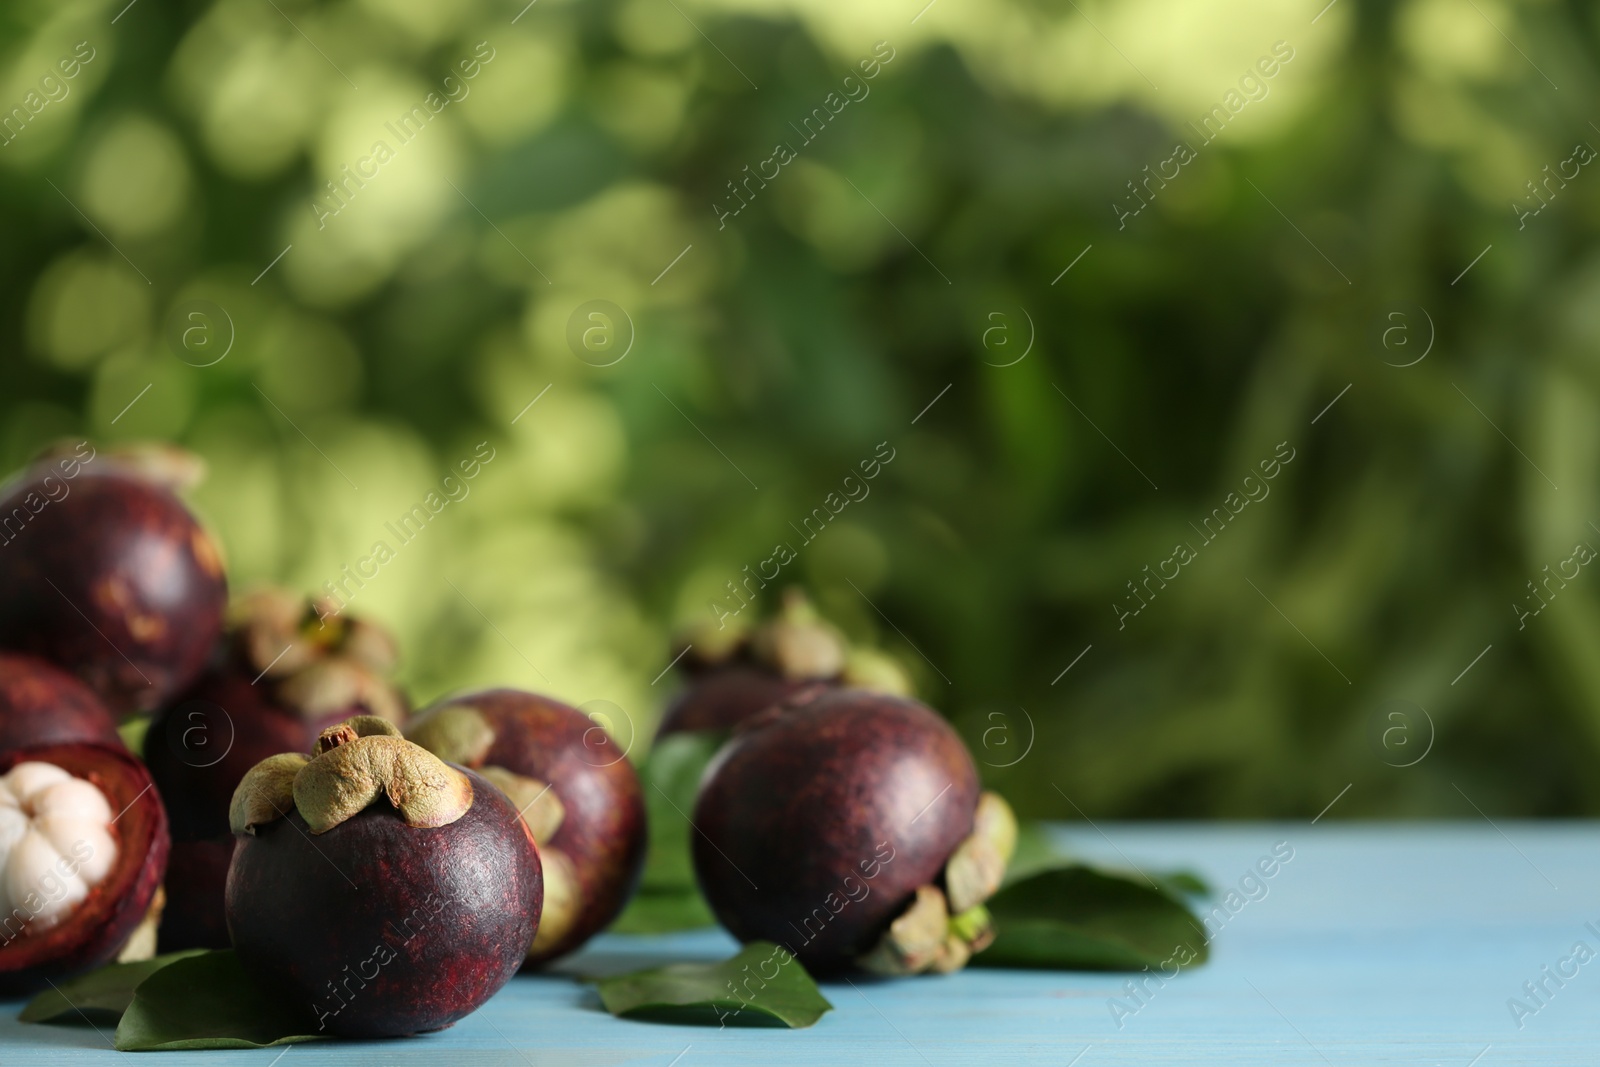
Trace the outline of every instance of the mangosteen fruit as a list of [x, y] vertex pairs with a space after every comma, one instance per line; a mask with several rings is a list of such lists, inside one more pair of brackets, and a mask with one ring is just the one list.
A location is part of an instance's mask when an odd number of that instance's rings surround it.
[[22, 748], [0, 755], [0, 973], [0, 995], [21, 994], [116, 959], [148, 958], [154, 951], [153, 925], [160, 909], [160, 886], [169, 850], [165, 811], [144, 767], [120, 745], [74, 742]]
[[974, 762], [959, 736], [936, 712], [913, 700], [857, 690], [818, 687], [746, 721], [709, 764], [696, 800], [693, 856], [698, 884], [719, 921], [741, 941], [768, 940], [784, 945], [814, 973], [834, 972], [853, 965], [891, 975], [956, 970], [993, 938], [984, 902], [998, 887], [1015, 840], [1015, 822], [1001, 797], [981, 791]]
[[358, 618], [336, 614], [325, 604], [278, 589], [260, 589], [242, 598], [234, 607], [226, 636], [208, 669], [195, 684], [155, 715], [145, 736], [144, 755], [173, 820], [174, 849], [166, 888], [170, 898], [161, 929], [161, 951], [229, 946], [223, 907], [226, 873], [235, 841], [229, 827], [229, 806], [237, 786], [249, 770], [263, 760], [286, 751], [309, 751], [325, 728], [357, 715], [373, 715], [400, 724], [407, 714], [404, 696], [387, 679], [397, 660], [395, 644], [384, 629]]
[[724, 731], [818, 683], [864, 688], [899, 696], [911, 695], [910, 681], [892, 658], [876, 650], [851, 646], [837, 629], [821, 618], [800, 589], [787, 589], [777, 616], [747, 629], [706, 623], [687, 632], [677, 641], [680, 667], [688, 676], [688, 686], [666, 707], [656, 736], [686, 731]]
[[188, 477], [177, 470], [165, 481], [157, 475], [160, 453], [153, 450], [135, 457], [99, 456], [86, 444], [73, 455], [40, 459], [0, 490], [0, 590], [0, 645], [40, 655], [84, 680], [115, 713], [154, 709], [190, 684], [202, 669], [222, 628], [227, 589], [222, 558], [214, 542], [170, 486]]
[[510, 799], [477, 773], [451, 765], [403, 738], [392, 722], [365, 715], [322, 731], [310, 756], [294, 752], [272, 756], [249, 771], [235, 793], [229, 817], [237, 842], [226, 884], [226, 921], [241, 964], [256, 980], [287, 1003], [303, 1005], [320, 1032], [350, 1037], [402, 1036], [445, 1028], [476, 1009], [517, 973], [539, 925], [543, 894], [539, 850]]
[[114, 717], [95, 693], [79, 680], [42, 659], [28, 654], [0, 651], [0, 752], [43, 744], [79, 741], [101, 742], [116, 747], [123, 747]]
[[527, 961], [539, 965], [576, 949], [615, 918], [631, 896], [641, 872], [647, 839], [645, 810], [640, 783], [626, 753], [605, 730], [579, 710], [548, 697], [512, 689], [496, 689], [458, 696], [438, 702], [418, 715], [406, 732], [410, 738], [443, 758], [477, 770], [508, 794], [540, 845], [546, 899], [539, 928]]

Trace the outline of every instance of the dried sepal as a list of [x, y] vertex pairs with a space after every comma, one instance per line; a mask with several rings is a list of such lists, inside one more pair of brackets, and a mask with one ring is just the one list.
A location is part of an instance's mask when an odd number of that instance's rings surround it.
[[911, 904], [891, 925], [875, 947], [857, 961], [864, 970], [884, 975], [909, 975], [922, 972], [933, 965], [949, 933], [949, 914], [945, 896], [936, 886], [925, 885], [918, 888]]
[[291, 676], [315, 663], [319, 654], [315, 644], [294, 633], [287, 634], [262, 627], [250, 626], [240, 632], [240, 641], [246, 659], [262, 678], [275, 680]]
[[408, 727], [407, 735], [411, 740], [443, 759], [477, 769], [482, 765], [496, 738], [496, 732], [486, 717], [476, 709], [466, 705], [451, 705], [426, 714]]
[[318, 658], [320, 651], [315, 643], [299, 632], [306, 606], [304, 598], [277, 587], [263, 587], [251, 591], [238, 601], [231, 612], [244, 656], [251, 668], [268, 678], [281, 678], [303, 669]]
[[892, 924], [877, 946], [856, 961], [862, 968], [875, 973], [900, 976], [929, 972], [947, 974], [964, 968], [974, 954], [987, 948], [996, 937], [992, 916], [983, 903], [999, 886], [1016, 839], [1016, 822], [1009, 806], [997, 793], [985, 792], [980, 797], [972, 834], [960, 844], [945, 868], [945, 892], [934, 886], [920, 886], [911, 905]]
[[166, 901], [165, 887], [157, 886], [146, 913], [117, 954], [115, 961], [119, 963], [142, 962], [152, 959], [156, 955], [158, 944], [158, 932]]
[[932, 973], [949, 974], [964, 968], [973, 955], [973, 950], [969, 943], [954, 934], [948, 934], [936, 952], [929, 969]]
[[[395, 733], [375, 732], [345, 740], [341, 738], [324, 750], [323, 746], [331, 731], [326, 731], [318, 743], [320, 752], [296, 774], [293, 788], [295, 805], [313, 834], [324, 833], [368, 807], [380, 797], [388, 799], [410, 827], [438, 827], [457, 821], [470, 807], [474, 796], [469, 778], [426, 750]], [[392, 725], [375, 717], [361, 717], [370, 723], [381, 723], [393, 730]]]
[[304, 597], [278, 586], [257, 586], [238, 596], [229, 607], [229, 624], [236, 628], [256, 628], [288, 636], [298, 628], [304, 617], [306, 602]]
[[487, 766], [478, 772], [507, 795], [538, 844], [542, 847], [554, 837], [565, 818], [565, 807], [550, 784], [534, 778], [520, 775], [498, 766]]
[[305, 609], [305, 599], [299, 595], [278, 586], [258, 586], [241, 595], [230, 608], [230, 621], [234, 626], [256, 625], [286, 633], [296, 629], [302, 620]]
[[398, 723], [407, 710], [396, 689], [385, 679], [397, 661], [396, 644], [385, 629], [363, 620], [343, 617], [326, 599], [314, 600], [273, 586], [253, 590], [236, 604], [233, 621], [239, 648], [250, 668], [277, 683], [277, 699], [312, 720], [357, 707]]
[[364, 671], [359, 665], [341, 660], [325, 659], [312, 663], [284, 681], [279, 690], [280, 698], [308, 718], [320, 718], [356, 704], [362, 694]]
[[945, 882], [953, 910], [962, 911], [989, 898], [998, 888], [1003, 879], [1006, 862], [994, 845], [984, 838], [973, 836], [963, 841], [947, 863], [945, 871]]
[[393, 670], [398, 662], [398, 645], [387, 629], [362, 619], [356, 618], [348, 621], [342, 649], [344, 655], [362, 664], [371, 670], [380, 674], [386, 674]]
[[838, 676], [845, 667], [847, 649], [844, 639], [834, 627], [824, 622], [798, 588], [785, 591], [783, 606], [778, 616], [756, 628], [750, 638], [750, 650], [755, 657], [788, 680], [830, 679]]
[[246, 775], [235, 792], [230, 809], [230, 826], [235, 834], [254, 834], [257, 828], [285, 816], [293, 805], [314, 834], [325, 833], [382, 797], [388, 800], [411, 827], [438, 827], [456, 821], [469, 810], [474, 796], [470, 779], [421, 747], [404, 739], [395, 725], [377, 716], [359, 716], [323, 730], [310, 757], [296, 753], [279, 754], [257, 764]]
[[897, 660], [888, 654], [875, 649], [854, 648], [849, 651], [840, 680], [846, 686], [899, 697], [912, 697], [916, 694], [911, 681]]
[[293, 787], [295, 777], [311, 758], [301, 753], [282, 753], [262, 761], [247, 772], [236, 789], [230, 805], [230, 827], [234, 834], [254, 834], [257, 828], [284, 816], [294, 804]]
[[974, 818], [974, 834], [984, 836], [994, 844], [1008, 863], [1015, 850], [1018, 833], [1018, 825], [1015, 815], [1008, 802], [998, 792], [984, 791], [980, 795]]
[[541, 847], [540, 853], [543, 881], [543, 902], [536, 934], [529, 951], [529, 957], [538, 956], [564, 939], [581, 912], [583, 903], [579, 896], [580, 886], [575, 867], [565, 853], [558, 849]]
[[371, 714], [395, 724], [403, 723], [408, 714], [407, 705], [397, 689], [368, 670], [364, 675], [361, 694], [357, 704], [366, 708]]
[[974, 830], [958, 847], [947, 862], [945, 870], [945, 884], [952, 912], [964, 912], [988, 899], [999, 887], [1016, 844], [1017, 824], [1009, 805], [999, 794], [986, 791], [980, 795], [974, 818]]

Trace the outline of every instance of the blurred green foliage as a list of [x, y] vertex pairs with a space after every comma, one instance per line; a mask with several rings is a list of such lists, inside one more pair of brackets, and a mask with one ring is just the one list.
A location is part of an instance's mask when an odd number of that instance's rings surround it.
[[[1600, 602], [1585, 572], [1521, 630], [1514, 604], [1582, 539], [1600, 546], [1596, 218], [1600, 179], [1586, 172], [1548, 190], [1539, 216], [1527, 185], [1600, 135], [1577, 106], [1595, 95], [1594, 12], [1574, 3], [1312, 2], [1142, 0], [1076, 5], [719, 0], [399, 0], [22, 3], [0, 11], [0, 108], [25, 107], [0, 150], [0, 452], [9, 467], [58, 435], [176, 440], [206, 456], [212, 475], [195, 500], [226, 545], [236, 586], [270, 580], [316, 590], [358, 559], [483, 441], [496, 457], [352, 602], [399, 631], [417, 700], [465, 685], [518, 684], [624, 709], [614, 728], [643, 748], [669, 689], [667, 636], [786, 540], [800, 550], [786, 570], [850, 633], [900, 653], [985, 762], [984, 775], [1028, 816], [1312, 816], [1353, 781], [1330, 817], [1475, 813], [1600, 813]], [[1297, 458], [1123, 629], [1114, 606], [1282, 442]], [[495, 55], [330, 218], [312, 205], [429, 93], [446, 94], [482, 41]], [[568, 346], [573, 310], [601, 298], [627, 312], [634, 343], [612, 366]], [[897, 458], [809, 545], [791, 530], [886, 440]], [[1210, 144], [1191, 128], [1281, 40], [1295, 53]], [[809, 144], [799, 127], [882, 42], [894, 56]], [[720, 226], [718, 206], [782, 141], [798, 155]], [[1131, 186], [1172, 158], [1181, 139], [1197, 152], [1135, 217]], [[1382, 708], [1397, 699], [1425, 708], [1432, 727], [1411, 716], [1401, 768]], [[40, 86], [81, 41], [95, 53], [71, 78]], [[197, 299], [225, 314], [190, 320]]]

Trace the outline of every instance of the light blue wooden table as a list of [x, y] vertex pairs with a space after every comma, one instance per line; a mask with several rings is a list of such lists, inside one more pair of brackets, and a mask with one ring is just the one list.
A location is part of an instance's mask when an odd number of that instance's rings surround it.
[[[805, 1031], [694, 1028], [631, 1022], [607, 1016], [589, 989], [560, 976], [520, 977], [479, 1012], [438, 1036], [378, 1043], [319, 1043], [256, 1051], [135, 1054], [138, 1067], [215, 1064], [302, 1066], [472, 1064], [536, 1067], [755, 1065], [1048, 1065], [1261, 1064], [1356, 1067], [1394, 1064], [1486, 1067], [1600, 1065], [1600, 958], [1580, 967], [1570, 954], [1580, 940], [1599, 953], [1600, 889], [1600, 826], [1477, 822], [1428, 825], [1231, 824], [1226, 826], [1105, 825], [1106, 838], [1080, 823], [1063, 837], [1075, 851], [1104, 862], [1198, 869], [1220, 890], [1236, 885], [1277, 842], [1288, 842], [1295, 856], [1269, 879], [1245, 886], [1256, 896], [1219, 925], [1211, 963], [1171, 981], [1117, 1025], [1111, 1006], [1128, 975], [968, 970], [953, 977], [825, 984], [836, 1010]], [[94, 1030], [16, 1024], [17, 1005], [0, 1005], [0, 1066], [103, 1064], [120, 1058]], [[610, 936], [597, 940], [569, 969], [589, 972], [730, 954], [735, 945], [718, 931], [653, 938]], [[1506, 1002], [1515, 996], [1528, 1006], [1519, 1026]], [[1522, 986], [1543, 980], [1546, 992], [1536, 1003]], [[1559, 984], [1544, 976], [1561, 967], [1576, 974]]]

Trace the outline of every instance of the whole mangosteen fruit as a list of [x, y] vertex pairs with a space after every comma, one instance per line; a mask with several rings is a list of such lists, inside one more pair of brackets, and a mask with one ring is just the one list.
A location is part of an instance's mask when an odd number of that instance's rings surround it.
[[165, 810], [143, 766], [121, 746], [76, 742], [19, 749], [0, 755], [0, 963], [0, 995], [16, 995], [116, 959], [148, 958], [154, 949], [153, 924], [160, 907], [160, 886], [169, 850]]
[[323, 729], [357, 715], [374, 715], [398, 724], [406, 717], [405, 697], [387, 679], [396, 662], [395, 644], [384, 630], [361, 619], [335, 613], [326, 605], [279, 589], [255, 590], [235, 604], [228, 631], [211, 665], [194, 685], [155, 715], [145, 736], [144, 755], [173, 820], [174, 849], [166, 887], [169, 898], [161, 929], [162, 952], [196, 947], [225, 948], [229, 942], [223, 911], [226, 874], [235, 842], [229, 827], [229, 805], [239, 783], [256, 764], [283, 751], [310, 751]]
[[544, 875], [545, 903], [539, 930], [528, 956], [529, 964], [541, 964], [576, 949], [615, 918], [630, 897], [638, 881], [646, 850], [646, 817], [640, 782], [625, 752], [604, 729], [579, 710], [548, 697], [512, 689], [496, 689], [448, 698], [419, 713], [406, 732], [413, 740], [446, 759], [477, 770], [507, 793], [539, 843]]
[[688, 684], [664, 710], [657, 737], [685, 731], [724, 731], [816, 684], [845, 685], [902, 696], [911, 695], [910, 681], [892, 658], [874, 650], [850, 646], [840, 632], [822, 618], [798, 588], [786, 589], [778, 615], [751, 628], [728, 627], [723, 619], [715, 629], [708, 623], [689, 631], [678, 640], [680, 668], [688, 675]]
[[304, 1005], [323, 1031], [349, 1037], [400, 1036], [445, 1028], [479, 1007], [516, 974], [538, 929], [543, 894], [540, 858], [534, 840], [506, 795], [476, 773], [450, 765], [402, 737], [394, 725], [379, 717], [357, 717], [322, 732], [311, 756], [287, 752], [263, 761], [245, 776], [234, 796], [230, 820], [238, 842], [227, 878], [226, 919], [240, 962], [254, 978], [289, 1003]]
[[939, 715], [916, 701], [859, 690], [816, 688], [745, 722], [705, 771], [695, 808], [693, 855], [698, 882], [717, 919], [742, 942], [764, 939], [783, 944], [813, 972], [827, 973], [853, 965], [892, 974], [955, 970], [993, 938], [983, 901], [997, 889], [1015, 839], [1015, 823], [1003, 799], [980, 790], [976, 768], [960, 737]]
[[123, 747], [115, 718], [94, 692], [76, 678], [40, 658], [22, 653], [0, 651], [0, 752], [36, 745], [78, 741], [100, 742], [115, 747]]
[[0, 645], [40, 655], [85, 681], [115, 713], [148, 710], [163, 703], [192, 682], [203, 667], [222, 628], [227, 585], [219, 549], [169, 485], [187, 480], [194, 467], [174, 457], [164, 465], [160, 449], [129, 456], [100, 456], [86, 442], [73, 453], [40, 459], [0, 491]]

